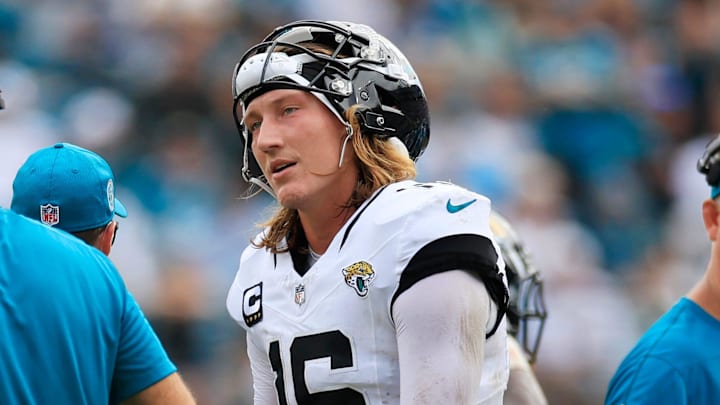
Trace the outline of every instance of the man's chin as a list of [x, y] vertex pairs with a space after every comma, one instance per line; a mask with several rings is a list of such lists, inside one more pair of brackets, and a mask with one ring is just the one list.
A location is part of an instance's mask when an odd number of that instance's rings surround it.
[[305, 193], [299, 192], [298, 190], [294, 190], [289, 187], [280, 187], [276, 192], [277, 199], [281, 206], [285, 208], [292, 209], [300, 209], [300, 208], [305, 197]]

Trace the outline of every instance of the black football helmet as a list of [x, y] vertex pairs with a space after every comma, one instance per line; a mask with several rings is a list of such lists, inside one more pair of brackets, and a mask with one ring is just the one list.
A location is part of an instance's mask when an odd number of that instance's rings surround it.
[[711, 187], [718, 187], [720, 184], [720, 134], [707, 144], [704, 152], [697, 162], [697, 169], [701, 174], [705, 175], [706, 181]]
[[[419, 78], [405, 56], [388, 40], [367, 26], [348, 22], [301, 20], [277, 28], [262, 41], [249, 49], [235, 67], [232, 83], [233, 115], [244, 144], [244, 152], [242, 174], [244, 180], [266, 190], [271, 191], [252, 153], [250, 135], [244, 125], [243, 116], [248, 104], [256, 97], [270, 90], [285, 88], [309, 91], [325, 104], [350, 131], [350, 126], [345, 117], [349, 107], [360, 105], [357, 113], [363, 135], [385, 138], [397, 137], [405, 146], [413, 160], [418, 160], [429, 142], [429, 115], [426, 97]], [[316, 51], [310, 44], [321, 45], [329, 54]]]
[[507, 313], [508, 323], [507, 321], [508, 332], [516, 338], [526, 353], [529, 362], [533, 363], [536, 359], [547, 313], [543, 292], [543, 281], [538, 270], [533, 266], [524, 247], [517, 234], [507, 220], [498, 213], [493, 211], [490, 217], [490, 227], [506, 266], [506, 274], [508, 279], [509, 299], [509, 305]]

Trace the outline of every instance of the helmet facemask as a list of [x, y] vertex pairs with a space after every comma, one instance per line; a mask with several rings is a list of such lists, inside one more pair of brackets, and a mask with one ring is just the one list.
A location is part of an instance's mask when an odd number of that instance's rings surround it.
[[510, 288], [509, 289], [510, 301], [508, 309], [508, 332], [517, 339], [527, 356], [530, 363], [535, 363], [547, 314], [543, 292], [543, 281], [537, 272], [524, 278], [520, 277], [518, 272], [506, 265]]
[[536, 359], [547, 314], [544, 298], [543, 281], [538, 269], [532, 264], [524, 247], [515, 231], [503, 217], [493, 211], [490, 220], [490, 226], [495, 239], [499, 246], [505, 265], [510, 297], [507, 315], [508, 321], [508, 333], [516, 338], [527, 356], [529, 362], [533, 364]]

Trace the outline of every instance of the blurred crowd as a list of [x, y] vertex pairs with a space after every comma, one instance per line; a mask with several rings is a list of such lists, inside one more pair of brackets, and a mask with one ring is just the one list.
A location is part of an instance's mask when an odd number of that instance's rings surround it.
[[419, 181], [448, 180], [490, 196], [496, 209], [512, 220], [544, 277], [549, 316], [535, 370], [552, 404], [600, 404], [614, 369], [642, 331], [685, 292], [705, 269], [709, 244], [702, 228], [700, 205], [710, 192], [694, 165], [708, 139], [720, 129], [720, 1], [710, 0], [111, 0], [0, 0], [0, 85], [7, 107], [0, 117], [0, 205], [9, 207], [15, 171], [32, 151], [64, 140], [103, 154], [115, 171], [118, 196], [128, 208], [111, 255], [201, 404], [250, 404], [252, 392], [242, 331], [225, 312], [225, 295], [234, 275], [241, 252], [274, 202], [267, 195], [242, 200], [244, 185], [240, 175], [241, 144], [232, 119], [230, 82], [233, 68], [246, 48], [278, 26], [296, 19], [346, 20], [370, 24], [404, 51], [420, 75], [431, 104], [431, 141], [419, 164]]

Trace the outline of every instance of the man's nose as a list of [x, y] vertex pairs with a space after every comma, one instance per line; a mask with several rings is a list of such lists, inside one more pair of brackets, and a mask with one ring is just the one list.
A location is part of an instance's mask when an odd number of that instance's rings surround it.
[[256, 145], [259, 150], [266, 151], [281, 146], [284, 138], [284, 130], [281, 125], [278, 124], [276, 120], [271, 119], [267, 119], [263, 121], [261, 126], [253, 134], [256, 140]]

